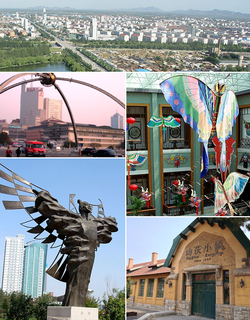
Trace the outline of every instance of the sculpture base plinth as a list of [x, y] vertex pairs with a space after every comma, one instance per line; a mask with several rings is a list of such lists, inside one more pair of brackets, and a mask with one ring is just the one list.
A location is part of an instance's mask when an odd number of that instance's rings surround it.
[[47, 312], [47, 320], [98, 320], [98, 308], [77, 307], [68, 306], [66, 307], [58, 306], [60, 307], [48, 307]]

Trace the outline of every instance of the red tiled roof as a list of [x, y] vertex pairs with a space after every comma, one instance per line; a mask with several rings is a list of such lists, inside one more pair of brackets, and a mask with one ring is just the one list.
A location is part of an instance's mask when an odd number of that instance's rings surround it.
[[170, 273], [171, 269], [172, 268], [164, 267], [163, 267], [165, 260], [166, 259], [160, 259], [162, 260], [157, 260], [157, 262], [154, 266], [152, 263], [152, 261], [148, 262], [147, 262], [136, 264], [135, 263], [131, 269], [126, 268], [128, 277], [142, 276], [147, 275], [153, 275], [157, 274]]

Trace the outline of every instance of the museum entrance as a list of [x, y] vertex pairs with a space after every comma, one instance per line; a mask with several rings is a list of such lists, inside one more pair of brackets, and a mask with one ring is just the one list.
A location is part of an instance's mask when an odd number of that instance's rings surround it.
[[193, 274], [193, 281], [192, 304], [192, 315], [198, 316], [215, 319], [215, 303], [216, 303], [215, 299], [216, 295], [215, 286], [215, 273], [206, 273], [204, 274]]

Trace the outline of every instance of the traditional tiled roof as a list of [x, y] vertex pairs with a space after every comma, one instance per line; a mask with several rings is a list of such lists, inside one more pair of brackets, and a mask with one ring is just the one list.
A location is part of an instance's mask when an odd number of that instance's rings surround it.
[[158, 261], [154, 264], [152, 264], [152, 262], [153, 261], [136, 264], [134, 264], [129, 270], [127, 266], [127, 276], [130, 277], [142, 276], [151, 275], [161, 274], [170, 273], [171, 269], [167, 267], [163, 267], [165, 260], [166, 259], [162, 259], [160, 260], [156, 260]]

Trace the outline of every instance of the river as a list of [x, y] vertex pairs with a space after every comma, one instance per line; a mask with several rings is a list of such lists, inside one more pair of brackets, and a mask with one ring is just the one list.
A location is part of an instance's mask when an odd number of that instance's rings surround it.
[[22, 71], [33, 72], [31, 71], [40, 72], [70, 72], [70, 69], [66, 67], [66, 65], [62, 63], [57, 63], [59, 64], [40, 64], [21, 66], [11, 67], [5, 68], [1, 68], [0, 71], [3, 72], [9, 71], [13, 71], [17, 72]]

